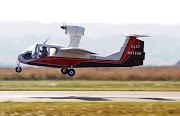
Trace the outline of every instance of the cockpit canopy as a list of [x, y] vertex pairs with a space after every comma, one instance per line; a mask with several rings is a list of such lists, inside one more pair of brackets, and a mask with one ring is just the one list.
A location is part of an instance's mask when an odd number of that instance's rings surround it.
[[22, 57], [26, 60], [41, 58], [50, 56], [54, 56], [58, 51], [57, 47], [51, 45], [41, 44], [35, 44], [33, 45], [24, 51], [22, 53]]

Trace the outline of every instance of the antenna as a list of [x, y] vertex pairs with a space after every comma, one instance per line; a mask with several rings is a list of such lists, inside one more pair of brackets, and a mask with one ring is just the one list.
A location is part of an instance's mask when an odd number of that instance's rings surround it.
[[46, 43], [49, 39], [48, 37], [48, 39], [42, 44], [46, 44]]

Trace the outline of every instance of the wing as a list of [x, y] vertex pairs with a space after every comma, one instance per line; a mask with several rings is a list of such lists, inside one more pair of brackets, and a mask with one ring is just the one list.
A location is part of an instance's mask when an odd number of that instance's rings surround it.
[[88, 50], [81, 49], [79, 48], [70, 47], [68, 48], [61, 48], [60, 51], [70, 53], [83, 54], [96, 54], [96, 53], [88, 51]]

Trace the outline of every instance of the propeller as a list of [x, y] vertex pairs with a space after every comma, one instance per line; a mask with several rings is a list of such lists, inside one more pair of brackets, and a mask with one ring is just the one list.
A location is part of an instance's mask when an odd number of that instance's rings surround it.
[[62, 25], [64, 26], [61, 26], [62, 29], [66, 29], [67, 27], [67, 26], [63, 21]]

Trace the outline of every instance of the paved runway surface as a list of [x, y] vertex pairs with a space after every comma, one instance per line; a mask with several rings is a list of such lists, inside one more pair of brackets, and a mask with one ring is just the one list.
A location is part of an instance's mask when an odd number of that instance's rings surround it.
[[151, 101], [158, 101], [175, 102], [180, 101], [180, 92], [174, 92], [176, 91], [171, 92], [153, 91], [0, 91], [0, 102], [10, 101], [17, 102], [47, 102], [66, 101], [140, 101], [138, 102], [144, 101], [142, 102]]

